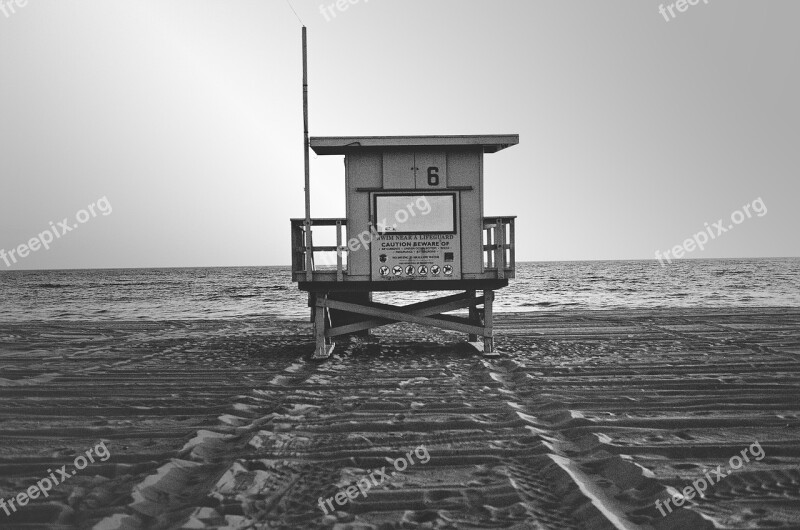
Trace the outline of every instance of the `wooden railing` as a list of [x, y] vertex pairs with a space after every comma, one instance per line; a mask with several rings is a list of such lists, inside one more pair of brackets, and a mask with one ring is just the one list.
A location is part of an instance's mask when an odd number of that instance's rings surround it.
[[483, 229], [483, 240], [484, 270], [489, 271], [495, 271], [497, 278], [502, 279], [508, 277], [513, 279], [515, 272], [515, 215], [502, 217], [484, 218]]
[[[319, 218], [311, 220], [311, 224], [305, 229], [305, 219], [291, 219], [292, 269], [293, 273], [305, 273], [305, 281], [313, 281], [313, 272], [316, 270], [314, 252], [336, 252], [336, 281], [344, 281], [344, 253], [348, 251], [348, 247], [343, 243], [344, 239], [343, 228], [347, 225], [347, 220], [343, 218]], [[336, 246], [313, 246], [313, 226], [336, 226]]]
[[[334, 272], [333, 267], [328, 268], [318, 267], [315, 261], [314, 252], [336, 252], [335, 275], [336, 281], [344, 281], [345, 271], [345, 258], [348, 248], [345, 240], [346, 218], [317, 218], [312, 219], [309, 226], [305, 227], [305, 219], [291, 219], [292, 272], [294, 276], [302, 281], [310, 282], [314, 280], [314, 272], [326, 271], [328, 276]], [[498, 279], [513, 278], [515, 271], [515, 216], [483, 218], [483, 261], [485, 272]], [[313, 227], [335, 226], [336, 238], [336, 245], [318, 246], [313, 245]]]

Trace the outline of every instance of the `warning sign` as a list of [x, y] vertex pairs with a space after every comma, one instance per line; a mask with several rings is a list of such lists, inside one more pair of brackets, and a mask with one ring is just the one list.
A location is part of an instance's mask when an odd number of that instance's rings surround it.
[[384, 234], [376, 237], [371, 246], [372, 262], [372, 279], [389, 281], [410, 280], [438, 280], [461, 279], [460, 239], [454, 234]]

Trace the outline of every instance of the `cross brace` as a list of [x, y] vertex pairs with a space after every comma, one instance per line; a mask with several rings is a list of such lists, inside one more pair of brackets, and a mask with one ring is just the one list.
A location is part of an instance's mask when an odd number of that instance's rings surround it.
[[[494, 353], [492, 321], [494, 292], [490, 290], [483, 290], [483, 296], [475, 296], [475, 291], [471, 290], [464, 293], [457, 294], [400, 307], [373, 302], [362, 302], [356, 303], [330, 299], [326, 294], [321, 294], [316, 297], [315, 310], [315, 333], [317, 345], [314, 359], [327, 359], [335, 346], [332, 341], [334, 337], [366, 330], [397, 322], [405, 322], [441, 328], [468, 334], [470, 341], [476, 341], [478, 336], [483, 337], [483, 350], [486, 355]], [[356, 314], [368, 317], [360, 321], [336, 327], [331, 327], [330, 310]], [[465, 308], [469, 308], [469, 318], [458, 317], [442, 313]], [[478, 309], [477, 305], [484, 305], [483, 310]]]

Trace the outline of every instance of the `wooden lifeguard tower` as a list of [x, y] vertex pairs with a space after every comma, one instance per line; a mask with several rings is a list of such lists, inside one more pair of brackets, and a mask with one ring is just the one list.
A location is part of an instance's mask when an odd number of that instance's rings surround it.
[[[484, 155], [518, 144], [519, 135], [350, 137], [308, 137], [305, 30], [303, 34], [306, 182], [306, 218], [291, 220], [292, 277], [301, 290], [308, 292], [316, 344], [314, 359], [326, 359], [334, 349], [336, 338], [396, 322], [406, 322], [437, 327], [469, 334], [469, 341], [488, 355], [494, 353], [492, 322], [494, 291], [508, 285], [515, 272], [515, 216], [483, 216]], [[320, 155], [343, 155], [345, 164], [346, 219], [313, 219], [310, 215], [308, 147]], [[455, 290], [464, 292], [402, 307], [372, 302], [372, 293], [380, 291], [431, 291]], [[314, 246], [314, 230], [335, 227], [335, 245]], [[335, 264], [316, 266], [315, 253], [336, 252]], [[443, 314], [460, 309], [468, 309], [468, 318]]]

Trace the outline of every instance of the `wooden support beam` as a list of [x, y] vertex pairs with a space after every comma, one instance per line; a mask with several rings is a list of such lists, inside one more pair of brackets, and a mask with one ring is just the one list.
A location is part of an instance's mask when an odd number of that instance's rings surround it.
[[484, 334], [485, 329], [479, 326], [468, 324], [466, 320], [452, 318], [435, 318], [412, 315], [396, 309], [389, 309], [393, 306], [379, 307], [375, 304], [362, 305], [332, 300], [327, 300], [326, 304], [329, 308], [391, 320], [418, 324], [427, 326], [431, 326], [465, 333]]
[[328, 326], [328, 306], [329, 302], [326, 295], [322, 294], [318, 294], [316, 298], [315, 309], [314, 313], [315, 315], [314, 332], [316, 345], [315, 346], [315, 352], [311, 359], [318, 360], [323, 360], [329, 358], [333, 351], [335, 344], [331, 342], [329, 343], [326, 337], [326, 333]]
[[[370, 306], [386, 310], [399, 310], [408, 315], [426, 317], [438, 315], [438, 319], [451, 322], [476, 326], [481, 326], [480, 322], [441, 314], [447, 312], [463, 308], [483, 302], [481, 298], [468, 299], [461, 295], [456, 295], [459, 299], [441, 303], [449, 297], [436, 300], [431, 300], [403, 307], [388, 306], [383, 304], [374, 304]], [[380, 318], [376, 319], [365, 320], [351, 324], [330, 329], [326, 334], [329, 337], [333, 337], [391, 324], [396, 323], [397, 319]]]
[[[469, 299], [469, 295], [465, 292], [438, 298], [415, 303], [405, 306], [394, 306], [371, 301], [365, 305], [370, 307], [383, 308], [391, 310], [414, 310], [434, 307], [452, 302], [467, 300]], [[482, 297], [480, 300], [482, 304]], [[460, 307], [467, 307], [464, 305]]]
[[494, 290], [484, 290], [484, 330], [482, 334], [484, 338], [484, 354], [489, 355], [494, 353], [493, 328], [492, 324], [493, 318], [493, 312]]
[[[461, 293], [427, 301], [420, 302], [406, 306], [400, 307], [372, 302], [368, 305], [372, 307], [390, 310], [398, 310], [421, 316], [429, 316], [466, 307], [470, 302], [468, 299], [468, 293]], [[366, 320], [345, 326], [342, 326], [329, 330], [330, 336], [337, 336], [394, 323], [398, 321], [391, 319], [379, 319]], [[480, 299], [474, 302], [483, 303]]]
[[[476, 303], [471, 303], [469, 307], [469, 320], [476, 322], [480, 322]], [[477, 334], [469, 334], [468, 339], [469, 342], [473, 342], [477, 341]], [[467, 293], [470, 298], [475, 298], [476, 294], [476, 290], [468, 290]]]

